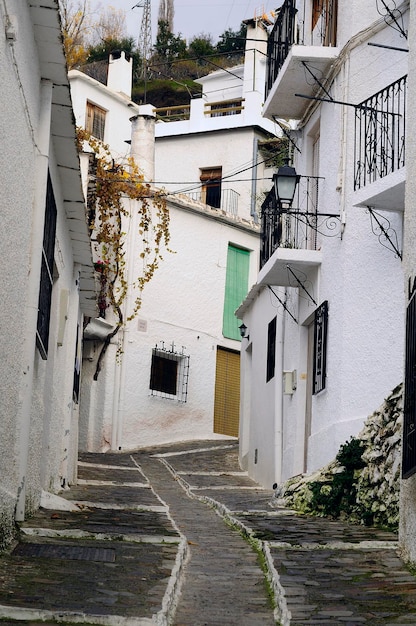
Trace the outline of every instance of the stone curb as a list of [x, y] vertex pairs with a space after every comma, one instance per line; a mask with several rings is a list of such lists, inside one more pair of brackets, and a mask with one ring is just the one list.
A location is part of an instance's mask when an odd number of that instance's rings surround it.
[[168, 585], [162, 601], [162, 608], [156, 616], [156, 622], [157, 626], [169, 626], [172, 622], [180, 594], [184, 578], [184, 569], [190, 557], [190, 551], [188, 545], [187, 539], [178, 527], [175, 521], [170, 514], [169, 507], [154, 490], [151, 484], [140, 465], [131, 455], [130, 457], [133, 463], [140, 471], [146, 479], [152, 491], [155, 495], [164, 505], [167, 516], [180, 539], [174, 567], [171, 572]]
[[231, 511], [223, 504], [208, 496], [198, 495], [181, 476], [170, 464], [166, 459], [159, 456], [159, 459], [178, 482], [190, 498], [196, 499], [212, 507], [219, 516], [228, 524], [234, 527], [254, 546], [257, 551], [262, 553], [264, 557], [267, 570], [265, 574], [272, 588], [275, 607], [274, 612], [275, 622], [281, 626], [290, 626], [291, 613], [288, 609], [284, 589], [281, 584], [279, 575], [274, 566], [268, 542], [263, 541], [255, 538], [252, 530], [232, 515]]

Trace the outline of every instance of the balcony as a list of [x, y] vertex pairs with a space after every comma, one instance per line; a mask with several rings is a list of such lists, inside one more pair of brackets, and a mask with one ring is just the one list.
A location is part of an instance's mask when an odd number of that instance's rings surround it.
[[[296, 0], [285, 0], [281, 8], [268, 41], [268, 67], [266, 79], [266, 101], [264, 107], [264, 115], [269, 118], [278, 117], [294, 119], [301, 119], [309, 103], [308, 98], [316, 95], [320, 87], [320, 83], [338, 56], [340, 50], [336, 47], [337, 33], [337, 18], [338, 0], [322, 0], [313, 3], [313, 11], [311, 15], [303, 16], [302, 21], [298, 20], [298, 13], [296, 7]], [[299, 27], [301, 22], [304, 26], [310, 19], [312, 27], [309, 33]], [[307, 98], [297, 97], [295, 93], [300, 93]], [[319, 82], [314, 77], [319, 77]]]
[[212, 194], [214, 201], [210, 203], [205, 190], [192, 192], [188, 192], [184, 194], [193, 200], [223, 211], [225, 213], [236, 217], [238, 214], [238, 209], [239, 193], [232, 189], [219, 189], [219, 194]]
[[159, 108], [155, 108], [154, 111], [156, 115], [156, 120], [164, 122], [172, 122], [188, 120], [190, 119], [190, 105], [178, 105], [174, 106]]
[[355, 206], [367, 206], [387, 210], [404, 210], [405, 174], [406, 97], [407, 76], [404, 76], [358, 105], [357, 104], [355, 116], [354, 177]]
[[317, 241], [318, 233], [335, 233], [337, 216], [318, 213], [319, 178], [301, 176], [294, 203], [297, 208], [288, 209], [278, 205], [273, 189], [270, 191], [262, 206], [261, 224], [260, 271], [258, 283], [265, 284], [287, 286], [293, 286], [293, 273], [306, 275], [321, 265], [321, 252], [317, 250]]

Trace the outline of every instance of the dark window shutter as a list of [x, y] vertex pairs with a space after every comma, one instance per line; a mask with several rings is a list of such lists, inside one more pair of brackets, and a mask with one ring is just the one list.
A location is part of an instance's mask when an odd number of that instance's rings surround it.
[[403, 478], [407, 478], [416, 473], [416, 296], [414, 291], [407, 307], [406, 322], [406, 341], [405, 364], [404, 412], [403, 435], [402, 466], [402, 474]]
[[36, 341], [39, 351], [43, 359], [47, 359], [48, 349], [51, 301], [52, 299], [53, 277], [54, 251], [56, 230], [57, 212], [50, 175], [48, 174], [45, 215], [42, 255], [42, 260], [38, 308], [37, 331]]

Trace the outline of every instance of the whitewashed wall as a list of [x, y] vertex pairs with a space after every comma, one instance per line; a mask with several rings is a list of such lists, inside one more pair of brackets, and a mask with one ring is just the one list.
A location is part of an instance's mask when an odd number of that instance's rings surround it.
[[[416, 202], [416, 110], [412, 106], [408, 108], [406, 143], [407, 177], [406, 186], [406, 199], [404, 237], [404, 261], [405, 289], [408, 290], [408, 280], [413, 281], [415, 276], [416, 259], [414, 242], [416, 241], [416, 222], [414, 209]], [[401, 481], [400, 498], [400, 521], [399, 536], [402, 552], [405, 559], [415, 565], [416, 558], [416, 475]], [[409, 69], [408, 102], [414, 102], [416, 97], [416, 47], [414, 43], [416, 36], [416, 13], [413, 7], [410, 12], [409, 37]], [[403, 333], [405, 328], [403, 323]]]
[[[312, 420], [305, 464], [305, 413], [307, 390], [307, 325], [313, 321], [314, 302], [302, 289], [287, 289], [288, 307], [299, 323], [295, 323], [282, 309], [269, 294], [247, 299], [239, 313], [250, 330], [251, 347], [243, 359], [242, 388], [243, 400], [241, 416], [242, 437], [240, 455], [252, 476], [269, 487], [272, 467], [277, 480], [284, 480], [303, 471], [311, 472], [332, 460], [342, 443], [359, 432], [365, 419], [403, 378], [403, 330], [404, 308], [403, 277], [401, 262], [392, 251], [383, 247], [372, 232], [369, 214], [364, 207], [355, 205], [362, 197], [353, 191], [354, 169], [354, 112], [352, 107], [324, 103], [312, 104], [295, 139], [301, 152], [295, 151], [295, 168], [300, 175], [312, 174], [311, 145], [314, 137], [320, 134], [320, 162], [319, 212], [340, 214], [343, 222], [342, 237], [318, 237], [318, 248], [323, 256], [319, 274], [303, 276], [305, 286], [317, 304], [329, 300], [327, 371], [326, 389], [312, 398]], [[407, 72], [406, 54], [367, 46], [369, 40], [389, 45], [404, 46], [399, 34], [380, 20], [373, 3], [356, 3], [353, 9], [362, 11], [358, 22], [352, 21], [349, 6], [347, 16], [340, 6], [339, 21], [339, 44], [342, 48], [361, 27], [369, 30], [349, 42], [349, 49], [338, 58], [330, 92], [335, 100], [351, 104], [361, 102]], [[267, 355], [267, 336], [259, 334], [258, 328], [271, 320], [274, 307], [278, 310], [278, 334], [276, 358], [276, 379], [266, 384], [264, 371]], [[282, 371], [297, 371], [297, 390], [291, 395], [281, 395]], [[397, 235], [401, 248], [403, 214], [397, 210], [385, 213]], [[284, 327], [284, 355], [282, 361], [279, 343], [279, 320]], [[245, 389], [247, 377], [252, 379], [250, 390]], [[282, 413], [282, 431], [278, 438], [280, 414]], [[276, 445], [273, 450], [268, 442], [273, 439]], [[371, 28], [372, 20], [377, 20], [377, 27]], [[253, 461], [257, 448], [257, 465]]]
[[[254, 281], [258, 265], [259, 236], [257, 231], [217, 215], [216, 211], [204, 211], [184, 203], [170, 204], [171, 253], [166, 252], [158, 270], [143, 291], [143, 304], [138, 318], [128, 323], [125, 330], [119, 333], [123, 352], [119, 360], [119, 364], [115, 363], [115, 346], [111, 346], [111, 350], [106, 359], [106, 366], [97, 380], [85, 392], [94, 397], [88, 418], [88, 429], [83, 426], [82, 445], [87, 449], [130, 449], [164, 442], [213, 437], [213, 421], [216, 351], [218, 346], [239, 350], [241, 342], [222, 338], [222, 324], [228, 243], [234, 244], [250, 250], [250, 281]], [[161, 341], [169, 348], [173, 341], [176, 350], [190, 356], [188, 395], [186, 403], [150, 396], [149, 388], [152, 351]], [[133, 251], [141, 247], [132, 224], [130, 246]], [[140, 271], [138, 256], [131, 277]], [[94, 368], [97, 353], [88, 367]], [[133, 300], [135, 296], [133, 289], [128, 299]]]
[[[77, 441], [77, 409], [72, 398], [77, 323], [80, 319], [80, 287], [89, 298], [85, 281], [89, 265], [92, 280], [92, 265], [75, 149], [75, 130], [70, 111], [69, 86], [66, 82], [66, 68], [58, 16], [58, 6], [56, 0], [46, 0], [41, 6], [15, 2], [12, 7], [3, 4], [0, 10], [1, 48], [0, 78], [3, 86], [0, 96], [2, 149], [1, 153], [2, 205], [2, 228], [0, 234], [0, 249], [3, 261], [2, 306], [0, 317], [0, 398], [0, 547], [9, 540], [14, 527], [13, 518], [21, 519], [39, 505], [41, 489], [57, 490], [75, 479], [76, 471]], [[54, 285], [52, 299], [48, 360], [42, 360], [35, 344], [38, 294], [39, 290], [47, 173], [49, 168], [57, 206]], [[71, 180], [71, 197], [77, 208], [69, 203], [63, 161], [67, 162]], [[48, 39], [44, 42], [39, 32], [48, 23]], [[72, 238], [73, 228], [79, 226], [77, 247]], [[61, 295], [68, 292], [68, 307], [62, 305]], [[56, 103], [55, 83], [59, 83], [60, 103]], [[66, 208], [73, 209], [71, 225], [67, 217]]]

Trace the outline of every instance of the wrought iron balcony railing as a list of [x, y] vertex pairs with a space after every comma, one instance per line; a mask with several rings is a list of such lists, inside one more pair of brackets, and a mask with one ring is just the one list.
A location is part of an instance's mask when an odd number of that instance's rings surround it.
[[296, 31], [296, 24], [295, 17], [297, 12], [296, 5], [296, 0], [285, 0], [279, 11], [279, 13], [268, 39], [268, 44], [267, 55], [268, 63], [266, 79], [266, 99], [272, 87], [288, 54], [291, 47], [295, 41]]
[[355, 119], [355, 158], [354, 189], [357, 190], [402, 168], [405, 164], [406, 97], [407, 76], [404, 76], [387, 87], [356, 106]]
[[313, 177], [301, 176], [298, 185], [293, 205], [290, 209], [278, 205], [273, 188], [268, 194], [262, 206], [261, 215], [261, 239], [260, 266], [261, 268], [279, 247], [316, 250], [318, 221], [328, 216], [318, 215], [318, 204], [319, 178]]
[[266, 99], [286, 59], [293, 44], [305, 45], [308, 43], [315, 46], [337, 46], [337, 24], [338, 0], [317, 0], [313, 2], [312, 27], [308, 39], [305, 30], [305, 16], [301, 20], [297, 20], [296, 0], [285, 0], [280, 9], [272, 31], [269, 36], [267, 53], [268, 63], [266, 82]]

